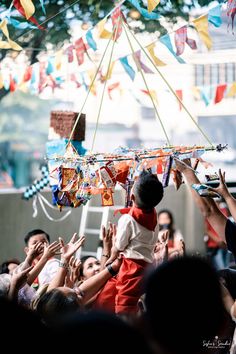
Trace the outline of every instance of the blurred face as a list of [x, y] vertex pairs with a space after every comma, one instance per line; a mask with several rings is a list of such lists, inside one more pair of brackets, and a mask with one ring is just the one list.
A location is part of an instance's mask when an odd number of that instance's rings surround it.
[[100, 262], [94, 257], [90, 257], [84, 262], [83, 267], [83, 278], [84, 280], [89, 278], [96, 274], [100, 271]]
[[78, 291], [75, 291], [75, 290], [68, 287], [58, 287], [57, 289], [61, 291], [65, 296], [71, 296], [69, 297], [74, 298], [74, 301], [78, 303], [78, 306], [81, 306], [82, 302], [82, 297]]
[[[28, 246], [26, 247], [25, 248], [25, 252], [27, 255], [29, 251], [36, 243], [41, 242], [42, 244], [42, 250], [43, 252], [43, 248], [44, 244], [48, 245], [49, 243], [45, 234], [44, 233], [42, 234], [38, 234], [31, 237], [28, 242]], [[37, 257], [37, 258], [41, 258], [39, 257], [41, 256]]]
[[171, 222], [169, 215], [166, 213], [161, 213], [158, 218], [158, 221], [159, 225], [163, 225], [170, 224]]
[[17, 268], [18, 264], [14, 263], [9, 263], [8, 266], [9, 274], [11, 274], [12, 275], [15, 268]]

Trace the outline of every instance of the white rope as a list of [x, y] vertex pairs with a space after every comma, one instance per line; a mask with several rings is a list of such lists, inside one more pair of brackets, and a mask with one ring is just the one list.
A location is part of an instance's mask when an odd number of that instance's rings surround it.
[[64, 215], [61, 218], [57, 219], [52, 218], [48, 213], [45, 207], [45, 204], [49, 207], [54, 210], [58, 210], [59, 209], [51, 205], [45, 197], [43, 197], [39, 192], [38, 194], [38, 199], [42, 208], [42, 209], [44, 212], [44, 213], [49, 220], [55, 222], [60, 222], [64, 220], [71, 214], [71, 210], [70, 210]]
[[32, 217], [35, 218], [36, 218], [38, 214], [37, 201], [38, 199], [37, 194], [33, 197], [33, 201], [32, 205], [33, 209], [33, 213]]

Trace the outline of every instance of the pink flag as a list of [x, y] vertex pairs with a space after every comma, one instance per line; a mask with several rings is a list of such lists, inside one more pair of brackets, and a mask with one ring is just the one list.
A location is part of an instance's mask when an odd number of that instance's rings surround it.
[[177, 51], [176, 53], [177, 55], [178, 56], [182, 54], [183, 54], [185, 47], [185, 43], [187, 43], [191, 49], [197, 49], [196, 41], [192, 39], [189, 39], [187, 35], [187, 26], [184, 26], [175, 31], [175, 43]]

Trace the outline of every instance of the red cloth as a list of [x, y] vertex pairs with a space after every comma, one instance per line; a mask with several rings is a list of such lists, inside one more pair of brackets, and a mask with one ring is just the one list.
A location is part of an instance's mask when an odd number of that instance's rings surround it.
[[218, 85], [216, 91], [215, 98], [214, 102], [216, 103], [214, 104], [221, 102], [221, 101], [224, 97], [225, 89], [226, 91], [227, 85], [225, 84], [221, 84], [223, 85]]
[[[26, 18], [25, 11], [21, 4], [20, 0], [14, 0], [13, 3], [14, 6], [22, 16]], [[38, 23], [36, 19], [32, 16], [27, 20], [35, 24], [39, 29], [44, 30], [45, 28]]]
[[115, 211], [114, 215], [115, 215], [119, 212], [122, 214], [128, 214], [132, 216], [135, 220], [138, 223], [149, 230], [154, 231], [156, 227], [157, 223], [157, 214], [155, 209], [154, 208], [150, 211], [146, 211], [137, 207], [133, 206], [134, 207], [121, 209]]
[[121, 266], [119, 272], [116, 277], [111, 278], [106, 284], [103, 289], [98, 296], [95, 302], [95, 307], [105, 309], [105, 310], [117, 313], [137, 313], [138, 309], [137, 304], [140, 297], [143, 293], [142, 285], [144, 272], [149, 263], [142, 260], [138, 260], [130, 259], [123, 258]]

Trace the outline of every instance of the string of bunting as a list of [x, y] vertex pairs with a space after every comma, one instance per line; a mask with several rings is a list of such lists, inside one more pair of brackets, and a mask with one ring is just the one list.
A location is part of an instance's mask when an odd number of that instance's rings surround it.
[[[0, 87], [13, 92], [18, 88], [25, 90], [27, 89], [32, 92], [39, 93], [46, 87], [52, 87], [53, 90], [61, 86], [65, 81], [65, 77], [62, 73], [62, 64], [67, 62], [72, 63], [76, 57], [79, 66], [83, 64], [89, 49], [96, 51], [98, 49], [97, 44], [94, 38], [96, 34], [98, 39], [109, 39], [111, 32], [105, 26], [107, 22], [107, 18], [110, 16], [113, 25], [118, 19], [120, 15], [124, 16], [121, 10], [121, 6], [124, 1], [121, 1], [108, 15], [93, 28], [88, 30], [86, 34], [64, 49], [57, 51], [54, 55], [50, 55], [47, 60], [41, 61], [25, 68], [25, 72], [10, 70], [2, 70], [0, 76]], [[185, 49], [185, 44], [188, 44], [191, 49], [196, 49], [197, 45], [195, 40], [188, 37], [188, 27], [192, 24], [209, 50], [212, 46], [212, 41], [210, 37], [208, 27], [210, 22], [216, 27], [220, 27], [222, 22], [221, 17], [221, 13], [222, 3], [213, 8], [205, 15], [201, 16], [190, 23], [174, 31], [174, 43], [177, 50], [174, 50], [169, 33], [157, 39], [145, 47], [149, 54], [157, 66], [167, 65], [155, 54], [155, 48], [157, 43], [164, 45], [180, 64], [186, 63], [181, 56]], [[133, 81], [135, 77], [135, 72], [128, 60], [129, 56], [133, 59], [133, 54], [129, 54], [124, 57], [118, 58], [112, 62], [109, 78], [111, 78], [115, 63], [119, 62]], [[15, 42], [10, 40], [7, 29], [7, 19], [4, 17], [0, 26], [1, 29], [8, 39], [8, 41], [1, 41], [0, 44], [4, 42], [5, 49], [19, 46]], [[79, 79], [77, 73], [71, 75], [70, 80], [75, 82], [77, 87], [90, 86], [85, 84], [83, 78], [84, 74], [88, 75], [88, 80], [91, 76], [88, 71], [81, 71]], [[135, 52], [135, 56], [147, 74], [154, 73], [143, 62], [139, 52]], [[119, 28], [117, 38], [112, 38], [117, 41], [121, 35], [123, 29]], [[102, 75], [101, 71], [98, 79], [102, 81]], [[226, 12], [229, 16], [231, 10]], [[95, 28], [97, 32], [93, 33]]]

